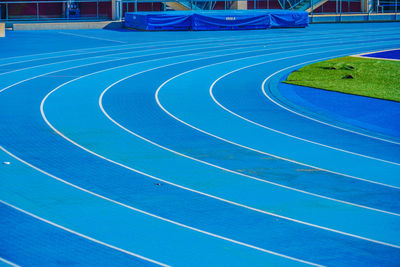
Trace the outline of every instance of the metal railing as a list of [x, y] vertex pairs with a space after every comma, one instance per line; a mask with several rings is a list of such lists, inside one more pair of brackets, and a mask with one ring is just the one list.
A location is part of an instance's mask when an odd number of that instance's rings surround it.
[[23, 20], [65, 20], [88, 19], [98, 20], [111, 18], [111, 0], [77, 0], [73, 2], [75, 8], [71, 8], [71, 0], [50, 0], [42, 1], [36, 0], [38, 1], [0, 1], [0, 20], [16, 20], [14, 21]]
[[[20, 1], [0, 0], [0, 20], [37, 20], [103, 20], [112, 18], [112, 0], [78, 0]], [[395, 21], [399, 19], [397, 15], [400, 5], [400, 0], [371, 0], [367, 1], [363, 0], [254, 0], [245, 2], [247, 9], [275, 9], [298, 10], [307, 10], [310, 14], [311, 21], [314, 16], [325, 15], [338, 15], [338, 16], [355, 14], [362, 15], [394, 14]], [[115, 0], [115, 14], [116, 19], [123, 19], [125, 12], [146, 11], [167, 11], [171, 10], [170, 3], [179, 3], [187, 8], [191, 9], [195, 6], [209, 10], [223, 10], [234, 9], [241, 0], [237, 1], [225, 0], [185, 0], [186, 6], [177, 0]], [[70, 6], [72, 2], [75, 6]]]

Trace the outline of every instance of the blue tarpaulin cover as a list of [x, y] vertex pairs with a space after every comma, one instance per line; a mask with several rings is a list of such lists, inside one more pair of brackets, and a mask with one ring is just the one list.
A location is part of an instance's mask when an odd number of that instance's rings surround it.
[[192, 23], [192, 13], [172, 12], [129, 12], [125, 14], [125, 27], [132, 28], [142, 30], [190, 30]]
[[246, 29], [262, 29], [269, 28], [270, 23], [270, 19], [268, 13], [259, 13], [238, 11], [234, 12], [231, 11], [222, 13], [220, 12], [194, 13], [192, 17], [192, 30], [223, 30]]
[[125, 15], [125, 27], [143, 30], [226, 30], [263, 29], [281, 27], [304, 27], [308, 26], [308, 13], [301, 11], [265, 10], [231, 10], [195, 11], [178, 11], [156, 12], [127, 12]]
[[304, 27], [308, 26], [309, 22], [308, 12], [298, 12], [282, 11], [280, 12], [276, 12], [270, 13], [270, 23], [272, 28], [289, 27]]

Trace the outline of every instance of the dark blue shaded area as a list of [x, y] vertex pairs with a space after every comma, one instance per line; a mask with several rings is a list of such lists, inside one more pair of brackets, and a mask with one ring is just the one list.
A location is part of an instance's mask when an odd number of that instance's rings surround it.
[[372, 57], [376, 58], [391, 59], [395, 59], [400, 60], [400, 49], [397, 49], [393, 50], [381, 52], [366, 54], [363, 55], [363, 57]]
[[23, 266], [151, 266], [156, 265], [149, 262], [133, 256], [105, 246], [66, 231], [23, 213], [4, 204], [0, 204], [0, 256], [16, 264]]
[[350, 129], [358, 126], [363, 131], [369, 131], [372, 135], [378, 133], [383, 135], [387, 135], [389, 139], [400, 141], [400, 121], [395, 119], [400, 117], [400, 103], [398, 102], [360, 96], [300, 86], [282, 83], [279, 87], [283, 97], [288, 101], [306, 110], [316, 117], [320, 117], [325, 120], [338, 122], [348, 124]]
[[[288, 134], [337, 148], [381, 159], [395, 162], [399, 162], [400, 158], [400, 151], [397, 145], [348, 132], [319, 123], [290, 112], [280, 107], [268, 99], [262, 92], [261, 85], [265, 77], [263, 70], [267, 66], [259, 65], [232, 74], [219, 81], [214, 88], [214, 93], [216, 98], [221, 104], [237, 114], [260, 124]], [[266, 92], [273, 98], [280, 99], [279, 90], [274, 85], [266, 88]], [[285, 61], [276, 63], [285, 66]], [[274, 113], [273, 117], [268, 115]], [[243, 90], [244, 86], [248, 90]]]

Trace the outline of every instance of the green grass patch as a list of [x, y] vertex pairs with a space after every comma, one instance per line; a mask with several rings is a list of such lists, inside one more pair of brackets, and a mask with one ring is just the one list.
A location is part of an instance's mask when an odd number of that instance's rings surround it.
[[400, 61], [396, 61], [372, 59], [353, 57], [342, 57], [312, 64], [304, 67], [297, 71], [291, 73], [285, 82], [286, 83], [328, 90], [389, 100], [400, 102]]

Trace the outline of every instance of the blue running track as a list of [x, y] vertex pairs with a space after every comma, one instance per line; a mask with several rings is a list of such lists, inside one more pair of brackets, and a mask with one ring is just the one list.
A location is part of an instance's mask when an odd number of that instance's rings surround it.
[[366, 118], [355, 107], [366, 105], [360, 97], [302, 91], [297, 87], [281, 87], [280, 82], [290, 72], [310, 63], [331, 58], [400, 48], [400, 26], [394, 23], [374, 24], [348, 24], [314, 25], [304, 29], [287, 29], [223, 32], [142, 32], [96, 30], [17, 32], [7, 32], [7, 37], [0, 40], [1, 51], [7, 51], [0, 61], [0, 263], [5, 265], [40, 266], [46, 265], [153, 266], [279, 266], [283, 265], [398, 266], [400, 258], [400, 127], [388, 119], [400, 113], [399, 103], [385, 101], [368, 104], [368, 112], [376, 115]]

